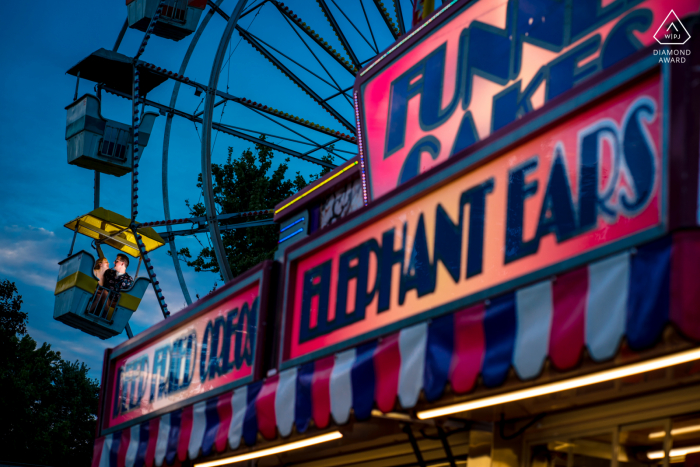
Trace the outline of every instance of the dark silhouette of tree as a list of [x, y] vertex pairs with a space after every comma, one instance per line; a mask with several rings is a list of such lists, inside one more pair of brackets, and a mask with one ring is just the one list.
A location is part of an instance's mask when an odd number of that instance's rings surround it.
[[99, 391], [99, 382], [88, 377], [88, 369], [84, 363], [66, 361], [46, 343], [38, 347], [37, 342], [28, 335], [26, 327], [27, 313], [21, 312], [22, 299], [14, 283], [4, 279], [0, 284], [0, 338], [2, 347], [0, 353], [0, 411], [3, 421], [0, 425], [0, 461], [7, 461], [55, 466], [89, 466], [92, 456]]
[[[272, 208], [308, 184], [298, 171], [293, 180], [286, 179], [289, 158], [272, 170], [273, 151], [268, 146], [256, 145], [254, 152], [249, 149], [244, 150], [239, 158], [233, 158], [233, 148], [229, 147], [227, 161], [223, 164], [212, 164], [212, 186], [218, 215], [232, 213], [254, 211]], [[264, 260], [272, 258], [277, 247], [279, 227], [275, 225], [268, 226], [221, 231], [227, 258], [233, 275], [237, 276]], [[197, 271], [220, 272], [213, 247], [209, 245], [203, 245], [201, 250], [194, 259], [188, 247], [178, 250], [178, 256]], [[205, 206], [202, 202], [192, 205], [185, 201], [192, 217], [206, 216]], [[269, 217], [269, 216], [240, 218], [219, 224], [230, 225]], [[327, 173], [330, 169], [324, 168], [319, 174], [310, 176], [310, 182]], [[328, 154], [321, 159], [332, 163], [333, 156]], [[197, 188], [202, 188], [202, 177], [199, 173]]]

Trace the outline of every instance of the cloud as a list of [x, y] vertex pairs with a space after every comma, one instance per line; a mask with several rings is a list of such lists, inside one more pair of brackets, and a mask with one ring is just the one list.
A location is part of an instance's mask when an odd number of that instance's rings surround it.
[[0, 230], [0, 275], [7, 278], [53, 291], [56, 283], [57, 264], [61, 258], [57, 252], [60, 241], [54, 233], [41, 227], [9, 225], [4, 225]]

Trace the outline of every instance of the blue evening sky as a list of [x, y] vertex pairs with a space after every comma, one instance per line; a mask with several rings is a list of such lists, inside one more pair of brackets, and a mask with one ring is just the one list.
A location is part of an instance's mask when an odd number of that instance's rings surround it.
[[[125, 341], [125, 335], [102, 341], [52, 319], [58, 262], [67, 256], [73, 234], [62, 225], [93, 209], [93, 171], [66, 164], [65, 106], [72, 102], [77, 80], [64, 72], [100, 47], [111, 49], [127, 14], [124, 0], [72, 0], [64, 3], [42, 0], [6, 2], [0, 34], [2, 72], [0, 76], [0, 161], [2, 213], [0, 217], [0, 279], [14, 280], [24, 300], [23, 311], [29, 312], [29, 334], [40, 343], [47, 342], [66, 359], [87, 362], [92, 377], [99, 378], [104, 350]], [[233, 53], [221, 73], [219, 89], [260, 102], [343, 132], [347, 131], [243, 40], [235, 33], [229, 48]], [[202, 200], [195, 181], [201, 170], [199, 129], [191, 121], [175, 118], [170, 142], [169, 191], [172, 218], [189, 217], [185, 202]], [[323, 70], [273, 5], [268, 3], [240, 21], [242, 26], [328, 81]], [[166, 117], [159, 115], [140, 166], [139, 220], [143, 222], [164, 219], [161, 182], [163, 134]], [[205, 84], [209, 81], [211, 64], [226, 22], [215, 14], [201, 38], [184, 76]], [[217, 121], [293, 138], [301, 138], [235, 103], [217, 107], [214, 114]], [[177, 72], [191, 37], [176, 42], [153, 36], [142, 59]], [[186, 305], [165, 247], [151, 254], [168, 306], [174, 313]], [[102, 175], [101, 207], [129, 216], [130, 178]], [[316, 2], [307, 0], [285, 2], [338, 50], [342, 50]], [[367, 37], [367, 42], [351, 31], [347, 35], [362, 61], [374, 55], [359, 0], [337, 2]], [[163, 318], [151, 288], [131, 320], [132, 329], [138, 334]], [[232, 145], [234, 157], [253, 144], [221, 133], [215, 137], [212, 162], [222, 163]], [[182, 264], [190, 294], [204, 296], [220, 279], [212, 273], [198, 273]], [[102, 113], [103, 117], [129, 123], [130, 101], [103, 93]], [[363, 2], [380, 51], [393, 41], [371, 0]], [[204, 105], [190, 87], [182, 86], [176, 108], [191, 113]], [[353, 85], [353, 77], [321, 52], [321, 61], [343, 88]], [[132, 57], [143, 36], [141, 32], [129, 29], [118, 51]], [[298, 74], [324, 98], [335, 93], [335, 89], [299, 68]], [[168, 105], [173, 82], [166, 82], [148, 95], [149, 99]], [[291, 160], [288, 175], [317, 173], [319, 168], [306, 162]], [[352, 106], [339, 96], [331, 101], [344, 117], [354, 122]], [[189, 246], [192, 251], [199, 251], [198, 241], [191, 238], [176, 241], [178, 247]], [[79, 236], [75, 249], [93, 252], [88, 238]], [[93, 91], [95, 83], [80, 81], [79, 95]], [[344, 30], [352, 29], [330, 0], [330, 4]], [[230, 15], [236, 1], [224, 0], [221, 8]], [[295, 143], [283, 143], [304, 153], [309, 148]], [[410, 1], [404, 1], [405, 18], [410, 23]], [[105, 246], [105, 253], [112, 262], [117, 251]], [[355, 152], [355, 145], [338, 144], [337, 148]], [[275, 155], [275, 166], [286, 157]], [[310, 47], [317, 53], [322, 49], [314, 44]], [[296, 129], [304, 135], [311, 135], [306, 129]], [[199, 240], [206, 245], [206, 236], [200, 234]], [[128, 270], [133, 276], [137, 261]], [[394, 15], [390, 0], [385, 5]], [[249, 6], [261, 0], [249, 0]]]

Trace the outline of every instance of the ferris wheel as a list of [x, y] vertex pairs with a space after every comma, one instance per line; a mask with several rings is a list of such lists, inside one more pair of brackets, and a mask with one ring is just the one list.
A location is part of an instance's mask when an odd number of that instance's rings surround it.
[[[127, 18], [111, 50], [99, 49], [67, 71], [79, 80], [95, 82], [95, 94], [78, 95], [78, 84], [73, 103], [67, 107], [68, 163], [95, 171], [95, 210], [65, 225], [94, 239], [97, 247], [106, 243], [139, 259], [147, 274], [117, 296], [96, 311], [90, 267], [95, 258], [88, 254], [72, 254], [61, 263], [54, 318], [104, 339], [125, 331], [131, 337], [128, 320], [151, 283], [164, 317], [170, 314], [148, 253], [167, 243], [186, 303], [192, 302], [177, 254], [176, 238], [201, 233], [208, 234], [225, 283], [234, 278], [225, 254], [222, 233], [231, 229], [250, 228], [273, 224], [273, 207], [257, 211], [217, 213], [212, 183], [212, 148], [219, 136], [232, 137], [263, 146], [310, 166], [333, 168], [357, 154], [355, 110], [352, 89], [357, 72], [405, 33], [415, 7], [413, 0], [388, 0], [388, 7], [380, 0], [299, 0], [293, 7], [276, 0], [126, 0]], [[184, 139], [201, 141], [202, 196], [207, 215], [197, 218], [171, 219], [169, 172], [171, 148], [181, 145]], [[139, 218], [139, 161], [148, 141], [163, 136], [162, 156], [162, 192], [164, 212], [162, 221]], [[118, 176], [131, 175], [131, 211], [127, 218], [99, 207], [99, 174]], [[191, 79], [193, 57], [205, 54], [199, 40], [217, 23], [224, 26], [208, 72], [208, 81]], [[177, 70], [167, 70], [148, 54], [150, 41], [182, 41], [190, 41]], [[107, 93], [131, 100], [132, 122], [124, 123], [106, 119], [101, 115], [102, 95]], [[229, 82], [232, 68], [234, 73], [244, 67], [247, 81], [269, 83], [255, 91]], [[174, 82], [168, 103], [149, 99], [149, 92], [169, 80]], [[254, 51], [266, 65], [237, 62], [236, 51], [239, 47]], [[136, 53], [119, 49], [126, 32], [142, 37]], [[190, 134], [173, 130], [174, 122], [180, 119], [194, 123]], [[166, 118], [162, 136], [151, 132], [158, 114]], [[303, 94], [290, 109], [290, 86]], [[164, 232], [156, 232], [152, 227], [166, 227]]]

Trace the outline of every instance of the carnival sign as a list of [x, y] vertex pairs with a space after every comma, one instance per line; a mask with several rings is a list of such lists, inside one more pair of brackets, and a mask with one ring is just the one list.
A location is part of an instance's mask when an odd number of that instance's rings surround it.
[[109, 360], [107, 394], [103, 411], [103, 429], [131, 422], [153, 413], [173, 410], [177, 407], [252, 381], [255, 375], [260, 334], [261, 308], [266, 306], [267, 275], [270, 262], [266, 262], [242, 279], [227, 285], [215, 294], [186, 309], [152, 329], [137, 342], [124, 349], [116, 348]]
[[455, 155], [604, 70], [608, 69], [642, 48], [657, 43], [653, 35], [672, 9], [680, 19], [699, 10], [700, 0], [683, 0], [611, 1], [579, 0], [568, 2], [557, 0], [482, 0], [451, 2], [362, 71], [355, 85], [360, 145], [366, 199], [377, 199], [419, 174], [443, 163]]
[[451, 311], [513, 286], [518, 279], [522, 283], [590, 259], [612, 249], [634, 244], [641, 236], [658, 235], [663, 229], [666, 168], [662, 150], [663, 96], [660, 75], [656, 73], [619, 88], [587, 109], [558, 119], [538, 136], [527, 136], [502, 153], [496, 153], [479, 166], [456, 175], [450, 167], [426, 179], [427, 190], [398, 201], [389, 198], [381, 204], [387, 206], [344, 230], [291, 248], [288, 255], [285, 315], [286, 334], [281, 357], [291, 365], [424, 318]]

